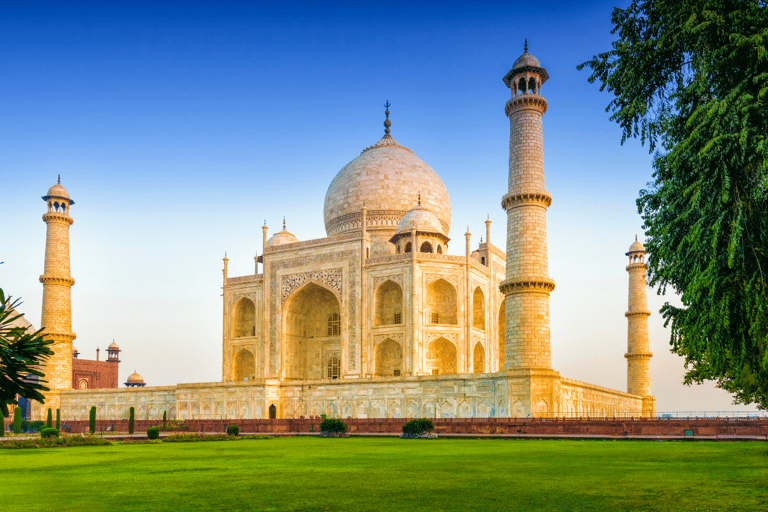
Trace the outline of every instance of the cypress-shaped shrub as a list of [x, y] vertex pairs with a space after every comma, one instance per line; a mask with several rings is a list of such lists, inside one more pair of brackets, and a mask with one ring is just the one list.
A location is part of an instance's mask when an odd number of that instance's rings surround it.
[[157, 427], [149, 427], [147, 430], [147, 435], [148, 439], [153, 440], [158, 438], [159, 437], [160, 429]]
[[130, 407], [129, 414], [128, 428], [131, 435], [134, 433], [134, 428], [135, 412], [134, 407]]
[[52, 411], [49, 407], [47, 411], [46, 428], [53, 428], [52, 415]]
[[239, 426], [237, 425], [228, 425], [226, 429], [227, 434], [233, 436], [238, 436], [239, 434]]
[[346, 423], [339, 419], [325, 419], [320, 423], [319, 428], [322, 433], [327, 433], [338, 434], [345, 433], [347, 429]]
[[96, 406], [92, 406], [90, 410], [89, 417], [89, 430], [91, 434], [95, 434], [96, 424]]
[[58, 430], [60, 430], [60, 409], [57, 408], [56, 415], [56, 423], [55, 428]]
[[167, 419], [167, 411], [163, 411], [163, 426], [165, 426]]
[[13, 426], [12, 428], [14, 433], [21, 433], [21, 409], [17, 406], [14, 411], [14, 415]]
[[59, 430], [58, 430], [54, 428], [43, 428], [41, 431], [41, 438], [46, 439], [44, 438], [57, 437], [59, 436]]
[[5, 417], [4, 413], [0, 412], [0, 437], [4, 437], [5, 431]]

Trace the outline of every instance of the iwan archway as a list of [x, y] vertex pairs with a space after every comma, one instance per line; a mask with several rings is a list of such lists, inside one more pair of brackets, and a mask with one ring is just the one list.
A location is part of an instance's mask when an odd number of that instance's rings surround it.
[[340, 370], [342, 329], [339, 298], [329, 289], [319, 283], [309, 282], [295, 292], [289, 297], [283, 310], [282, 353], [282, 377], [287, 380], [331, 379], [340, 377]]

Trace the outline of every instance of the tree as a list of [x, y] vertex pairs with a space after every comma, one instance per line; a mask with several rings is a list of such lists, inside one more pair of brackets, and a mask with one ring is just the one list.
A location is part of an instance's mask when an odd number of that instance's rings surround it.
[[55, 425], [56, 430], [60, 430], [60, 409], [57, 408], [56, 413], [56, 427]]
[[95, 434], [96, 424], [96, 406], [92, 406], [90, 409], [89, 414], [89, 430], [91, 434]]
[[52, 412], [51, 408], [48, 408], [47, 412], [46, 427], [48, 428], [53, 428]]
[[1, 411], [0, 414], [0, 437], [4, 437], [5, 435], [5, 421], [6, 417]]
[[129, 432], [132, 435], [134, 432], [135, 415], [134, 407], [130, 407], [129, 414], [128, 426]]
[[21, 414], [21, 409], [17, 406], [14, 411], [14, 418], [12, 426], [12, 429], [14, 433], [21, 433], [21, 427], [22, 423]]
[[[9, 416], [8, 404], [17, 404], [17, 395], [30, 400], [34, 400], [44, 403], [44, 397], [41, 391], [48, 391], [40, 367], [45, 360], [54, 353], [49, 347], [54, 341], [45, 338], [42, 329], [34, 332], [29, 332], [23, 327], [13, 323], [23, 316], [16, 311], [20, 301], [9, 296], [6, 298], [2, 289], [0, 289], [0, 413]], [[29, 375], [38, 377], [38, 380], [30, 379]]]
[[753, 403], [768, 409], [768, 146], [768, 1], [764, 0], [723, 0], [679, 2], [672, 0], [636, 0], [626, 9], [613, 9], [614, 34], [619, 34], [610, 51], [599, 54], [578, 67], [591, 67], [590, 83], [596, 81], [615, 96], [606, 109], [623, 130], [622, 141], [638, 137], [655, 152], [653, 180], [636, 201], [646, 229], [650, 285], [664, 293], [668, 288], [680, 295], [682, 307], [665, 304], [660, 312], [671, 330], [670, 349], [685, 358], [686, 384], [711, 380], [734, 395], [735, 403]]

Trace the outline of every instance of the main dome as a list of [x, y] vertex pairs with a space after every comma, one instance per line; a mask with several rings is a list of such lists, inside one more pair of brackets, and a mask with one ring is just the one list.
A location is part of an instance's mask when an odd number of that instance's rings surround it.
[[394, 233], [402, 216], [416, 206], [420, 193], [422, 206], [433, 213], [439, 219], [444, 233], [448, 233], [450, 228], [451, 208], [449, 195], [442, 181], [435, 171], [409, 149], [398, 144], [388, 133], [376, 144], [367, 148], [356, 158], [339, 171], [331, 183], [325, 196], [324, 215], [326, 231], [329, 236], [361, 229], [361, 211], [364, 206], [367, 210], [366, 225], [368, 230], [388, 237]]

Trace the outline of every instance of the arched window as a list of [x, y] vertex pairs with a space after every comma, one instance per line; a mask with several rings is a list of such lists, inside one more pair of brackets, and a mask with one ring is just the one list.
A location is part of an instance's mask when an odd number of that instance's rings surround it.
[[525, 93], [527, 88], [526, 83], [526, 81], [524, 77], [521, 77], [519, 81], [518, 88], [520, 93], [523, 94]]
[[481, 343], [479, 342], [474, 346], [473, 363], [473, 373], [485, 373], [485, 351]]
[[402, 350], [400, 344], [388, 338], [377, 345], [375, 351], [375, 376], [400, 376], [402, 365]]
[[340, 361], [337, 356], [333, 356], [328, 359], [327, 365], [327, 378], [334, 379], [338, 379], [340, 376]]
[[473, 294], [473, 327], [483, 330], [485, 329], [484, 295], [480, 287], [476, 287]]
[[448, 375], [457, 373], [457, 353], [455, 345], [445, 338], [440, 337], [430, 343], [427, 350], [427, 366], [431, 374], [436, 375]]
[[438, 254], [442, 254], [443, 253], [442, 246], [438, 244], [437, 247], [436, 253]]
[[255, 328], [256, 322], [255, 305], [249, 298], [242, 298], [236, 303], [233, 320], [233, 337], [240, 337], [255, 336]]
[[528, 85], [528, 89], [530, 93], [536, 93], [536, 82], [534, 78], [532, 76], [529, 80]]
[[327, 336], [336, 336], [340, 335], [340, 315], [335, 312], [328, 317], [327, 330]]
[[427, 241], [426, 241], [421, 245], [420, 252], [425, 253], [432, 253], [433, 251], [432, 245]]
[[405, 245], [404, 253], [408, 253], [412, 252], [412, 246], [411, 242], [407, 242]]
[[401, 287], [391, 280], [387, 280], [377, 288], [375, 295], [375, 306], [374, 325], [393, 325], [402, 323], [402, 308], [403, 296]]
[[457, 324], [457, 296], [455, 288], [444, 279], [439, 279], [428, 286], [427, 295], [427, 310], [429, 314], [430, 323], [437, 324]]

